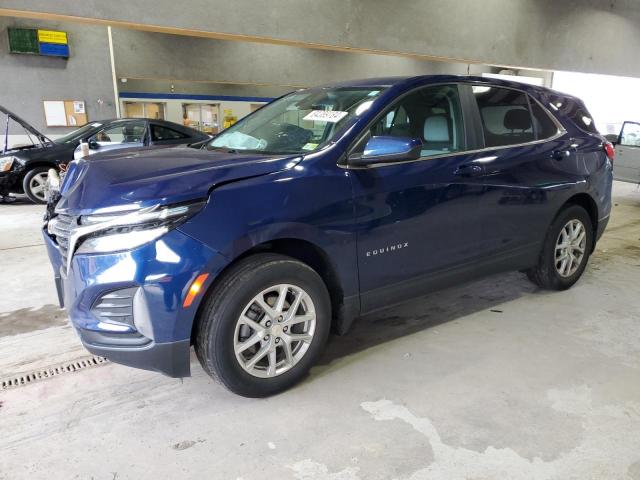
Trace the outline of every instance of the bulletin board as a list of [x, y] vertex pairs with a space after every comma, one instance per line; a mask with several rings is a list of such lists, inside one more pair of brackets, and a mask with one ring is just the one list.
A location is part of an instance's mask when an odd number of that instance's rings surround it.
[[43, 101], [43, 105], [45, 116], [45, 122], [48, 127], [73, 127], [85, 125], [88, 121], [85, 102], [78, 100], [61, 100], [59, 101]]

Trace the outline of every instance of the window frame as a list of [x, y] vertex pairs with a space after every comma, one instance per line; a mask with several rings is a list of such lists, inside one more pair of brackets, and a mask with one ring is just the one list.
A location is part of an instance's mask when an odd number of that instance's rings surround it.
[[[337, 162], [338, 167], [348, 169], [363, 169], [380, 168], [395, 165], [425, 161], [429, 161], [467, 154], [473, 154], [539, 144], [555, 140], [567, 134], [565, 127], [540, 101], [522, 89], [488, 83], [474, 82], [442, 82], [422, 85], [411, 89], [397, 97], [364, 127], [359, 135], [349, 144], [345, 154]], [[422, 157], [399, 162], [373, 164], [366, 166], [359, 166], [349, 165], [348, 159], [365, 139], [373, 125], [389, 112], [391, 108], [407, 96], [421, 89], [439, 86], [455, 86], [458, 90], [461, 108], [465, 145], [469, 148], [471, 144], [477, 148]], [[534, 101], [540, 106], [545, 114], [549, 116], [558, 129], [556, 135], [543, 139], [538, 139], [528, 142], [502, 146], [486, 147], [481, 114], [472, 90], [473, 86], [500, 88], [516, 91], [525, 95], [528, 102], [530, 115], [533, 116], [529, 102]], [[535, 125], [532, 126], [536, 138]]]

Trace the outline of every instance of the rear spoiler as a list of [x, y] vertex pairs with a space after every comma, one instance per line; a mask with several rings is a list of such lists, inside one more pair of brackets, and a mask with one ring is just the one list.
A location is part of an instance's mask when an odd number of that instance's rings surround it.
[[42, 144], [53, 141], [36, 129], [31, 125], [20, 117], [15, 114], [1, 105], [0, 106], [0, 112], [6, 115], [5, 130], [5, 139], [4, 144], [2, 148], [2, 154], [6, 153], [8, 149], [8, 142], [9, 128], [10, 120], [12, 119], [17, 123], [21, 125], [27, 132], [33, 134]]

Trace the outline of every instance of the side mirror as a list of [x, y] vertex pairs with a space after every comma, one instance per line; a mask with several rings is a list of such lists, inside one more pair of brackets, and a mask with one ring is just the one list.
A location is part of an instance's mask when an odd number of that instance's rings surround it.
[[418, 138], [382, 136], [374, 136], [368, 141], [362, 154], [355, 154], [350, 156], [348, 160], [349, 165], [356, 166], [365, 166], [373, 164], [377, 164], [399, 162], [420, 159], [423, 142]]
[[95, 150], [100, 148], [100, 146], [96, 140], [92, 139], [90, 139], [88, 143], [89, 149]]

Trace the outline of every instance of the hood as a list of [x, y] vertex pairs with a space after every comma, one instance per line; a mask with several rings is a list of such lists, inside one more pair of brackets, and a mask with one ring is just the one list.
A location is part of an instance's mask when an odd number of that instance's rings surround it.
[[104, 153], [71, 162], [61, 189], [61, 198], [57, 209], [64, 209], [75, 215], [87, 214], [99, 209], [119, 210], [135, 205], [142, 207], [160, 203], [167, 204], [207, 197], [211, 188], [222, 183], [272, 173], [292, 167], [301, 160], [300, 156], [277, 156], [252, 153], [230, 153], [219, 151], [198, 150], [186, 147], [176, 147], [167, 149]]
[[[51, 143], [51, 140], [23, 119], [1, 105], [0, 106], [0, 112], [23, 127], [27, 132], [35, 136], [39, 140], [41, 144], [47, 143]], [[0, 145], [0, 154], [4, 154], [9, 152], [8, 145], [8, 130], [9, 122], [5, 123], [7, 130], [3, 132], [4, 137], [4, 141], [2, 145]], [[22, 147], [15, 147], [11, 150], [19, 150], [23, 148], [30, 148], [30, 146], [24, 146]]]

